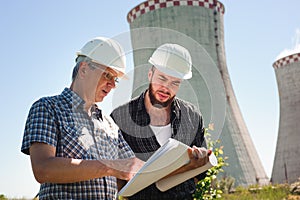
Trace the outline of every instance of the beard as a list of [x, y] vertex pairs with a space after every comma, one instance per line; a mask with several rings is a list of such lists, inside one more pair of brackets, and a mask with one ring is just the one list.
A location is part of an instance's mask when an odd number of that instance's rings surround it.
[[[153, 91], [152, 83], [150, 83], [149, 88], [149, 95], [150, 101], [153, 106], [157, 108], [164, 108], [169, 106], [172, 102], [175, 97], [175, 95], [167, 100], [166, 102], [162, 102], [157, 99], [156, 98]], [[171, 93], [167, 92], [160, 91], [160, 92], [165, 94], [170, 95], [170, 94]]]

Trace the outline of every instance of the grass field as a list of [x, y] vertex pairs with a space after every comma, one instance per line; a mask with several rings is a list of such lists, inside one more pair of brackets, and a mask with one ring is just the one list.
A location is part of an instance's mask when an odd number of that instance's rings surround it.
[[235, 189], [233, 193], [227, 194], [223, 194], [221, 199], [219, 200], [300, 200], [300, 194], [292, 194], [290, 185], [284, 184], [280, 184], [282, 185], [269, 185], [261, 187], [259, 186], [251, 186], [247, 188], [245, 188], [239, 187]]
[[[219, 200], [300, 200], [300, 193], [296, 194], [292, 194], [290, 185], [285, 184], [282, 184], [278, 185], [269, 185], [261, 187], [262, 186], [251, 186], [247, 188], [239, 187], [235, 188], [234, 191], [228, 194], [224, 194], [220, 195], [223, 197], [219, 198]], [[5, 195], [1, 194], [0, 195], [0, 200], [23, 200], [22, 198], [20, 199], [8, 199]]]

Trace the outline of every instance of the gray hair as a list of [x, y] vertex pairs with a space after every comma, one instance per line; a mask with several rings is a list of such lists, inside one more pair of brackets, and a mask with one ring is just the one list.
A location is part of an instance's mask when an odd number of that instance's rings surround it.
[[91, 59], [85, 56], [79, 55], [75, 60], [76, 64], [74, 68], [73, 67], [72, 77], [72, 81], [74, 81], [78, 73], [78, 72], [81, 62], [91, 62]]

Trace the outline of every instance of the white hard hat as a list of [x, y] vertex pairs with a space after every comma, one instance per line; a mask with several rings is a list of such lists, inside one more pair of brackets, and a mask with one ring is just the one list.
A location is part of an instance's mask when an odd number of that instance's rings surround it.
[[177, 78], [184, 79], [188, 79], [192, 77], [192, 62], [190, 54], [187, 49], [177, 44], [171, 44], [167, 43], [162, 45], [156, 49], [152, 55], [149, 60], [149, 64], [150, 63], [154, 66], [160, 71], [166, 74]]
[[81, 56], [86, 56], [92, 60], [92, 62], [94, 62], [111, 68], [117, 72], [119, 76], [123, 76], [125, 73], [126, 62], [126, 58], [123, 49], [120, 44], [116, 41], [112, 39], [103, 37], [96, 37], [85, 44], [77, 53], [78, 56], [83, 55]]

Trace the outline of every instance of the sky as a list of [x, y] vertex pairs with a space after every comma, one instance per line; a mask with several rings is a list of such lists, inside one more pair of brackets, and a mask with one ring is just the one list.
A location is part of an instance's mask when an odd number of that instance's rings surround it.
[[[32, 198], [37, 194], [39, 187], [33, 176], [29, 156], [22, 154], [20, 150], [25, 122], [29, 109], [33, 102], [43, 96], [58, 94], [71, 83], [71, 74], [74, 64], [75, 54], [88, 40], [97, 36], [113, 37], [129, 31], [129, 25], [126, 19], [127, 13], [134, 7], [143, 1], [139, 0], [121, 1], [112, 0], [108, 1], [91, 0], [83, 1], [73, 0], [35, 1], [31, 0], [23, 1], [10, 0], [12, 1], [1, 1], [0, 13], [1, 71], [0, 87], [1, 91], [0, 136], [1, 167], [0, 174], [0, 193], [12, 198]], [[299, 47], [300, 23], [299, 0], [289, 0], [285, 1], [273, 0], [262, 1], [258, 0], [246, 1], [222, 0], [225, 7], [224, 22], [225, 46], [227, 65], [236, 97], [249, 132], [267, 174], [270, 178], [271, 174], [276, 145], [279, 119], [279, 99], [275, 74], [272, 65], [278, 56], [289, 54]], [[113, 108], [104, 102], [102, 108], [106, 114]]]

